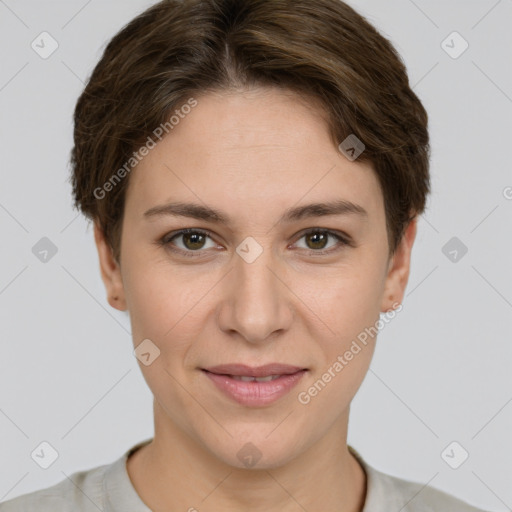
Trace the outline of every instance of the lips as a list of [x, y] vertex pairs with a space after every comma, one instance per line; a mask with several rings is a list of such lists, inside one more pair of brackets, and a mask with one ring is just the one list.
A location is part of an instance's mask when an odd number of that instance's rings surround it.
[[308, 370], [301, 367], [276, 363], [255, 367], [239, 364], [232, 364], [216, 366], [201, 370], [208, 377], [210, 382], [225, 395], [239, 404], [251, 407], [259, 407], [269, 405], [287, 394], [297, 384]]
[[240, 376], [257, 378], [273, 376], [290, 375], [306, 369], [301, 367], [278, 363], [272, 363], [256, 367], [252, 367], [242, 364], [226, 364], [205, 368], [206, 371], [219, 375], [225, 375], [235, 377]]

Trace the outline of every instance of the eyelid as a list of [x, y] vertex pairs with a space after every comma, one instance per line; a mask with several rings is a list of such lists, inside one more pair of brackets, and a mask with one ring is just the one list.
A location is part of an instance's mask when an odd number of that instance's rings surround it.
[[202, 256], [202, 252], [206, 251], [208, 249], [201, 249], [194, 251], [189, 250], [187, 251], [175, 246], [171, 243], [173, 239], [185, 234], [190, 233], [197, 233], [210, 238], [210, 239], [214, 240], [212, 236], [212, 232], [206, 229], [198, 228], [186, 228], [168, 233], [161, 238], [158, 242], [159, 244], [180, 255], [184, 255], [186, 257], [198, 257]]
[[[351, 237], [344, 233], [333, 229], [317, 227], [312, 227], [299, 232], [295, 240], [292, 245], [305, 236], [311, 233], [325, 233], [338, 241], [338, 245], [326, 250], [322, 250], [304, 249], [310, 254], [319, 256], [339, 251], [345, 246], [355, 247]], [[186, 228], [168, 233], [161, 238], [158, 242], [165, 247], [174, 252], [189, 257], [201, 257], [203, 252], [209, 249], [199, 249], [195, 251], [190, 250], [186, 251], [173, 245], [171, 241], [175, 238], [188, 233], [197, 233], [210, 238], [214, 241], [211, 231], [201, 228]]]
[[[334, 238], [347, 245], [353, 245], [352, 240], [350, 236], [340, 231], [334, 229], [316, 227], [308, 228], [300, 232], [297, 236], [296, 242], [303, 237], [309, 234], [314, 233], [326, 233]], [[313, 251], [312, 252], [319, 253], [322, 251]]]

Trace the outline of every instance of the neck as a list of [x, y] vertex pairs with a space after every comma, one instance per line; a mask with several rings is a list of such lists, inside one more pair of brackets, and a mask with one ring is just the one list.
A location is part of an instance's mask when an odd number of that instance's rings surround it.
[[213, 512], [227, 512], [243, 510], [253, 512], [295, 512], [299, 510], [309, 510], [361, 512], [366, 492], [366, 474], [347, 447], [346, 440], [348, 420], [348, 412], [322, 437], [302, 453], [286, 463], [266, 469], [242, 469], [231, 466], [218, 459], [201, 444], [171, 422], [155, 401], [155, 435], [152, 441], [135, 452], [127, 461], [127, 470], [136, 491], [147, 506], [153, 510], [185, 510], [190, 511], [207, 509]]

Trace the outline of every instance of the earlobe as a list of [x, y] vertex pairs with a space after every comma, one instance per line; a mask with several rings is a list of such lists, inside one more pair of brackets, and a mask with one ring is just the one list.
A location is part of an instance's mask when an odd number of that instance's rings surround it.
[[417, 216], [407, 225], [401, 240], [389, 264], [381, 306], [381, 312], [386, 312], [396, 308], [402, 303], [403, 298], [408, 281], [410, 270], [411, 254], [417, 230]]
[[115, 259], [113, 255], [112, 249], [106, 240], [103, 232], [97, 223], [98, 222], [94, 222], [94, 237], [98, 253], [101, 276], [106, 289], [108, 302], [114, 308], [123, 311], [127, 310], [123, 284], [120, 268], [118, 263]]

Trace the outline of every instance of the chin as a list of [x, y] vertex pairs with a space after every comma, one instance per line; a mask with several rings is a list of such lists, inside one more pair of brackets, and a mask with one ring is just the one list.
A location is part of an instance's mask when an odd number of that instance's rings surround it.
[[209, 448], [216, 458], [228, 465], [238, 469], [261, 470], [274, 469], [285, 465], [299, 455], [300, 450], [297, 443], [292, 436], [274, 433], [267, 436], [273, 429], [267, 429], [261, 430], [256, 426], [253, 433], [247, 432], [243, 435], [235, 436], [222, 446], [218, 443], [209, 446]]

